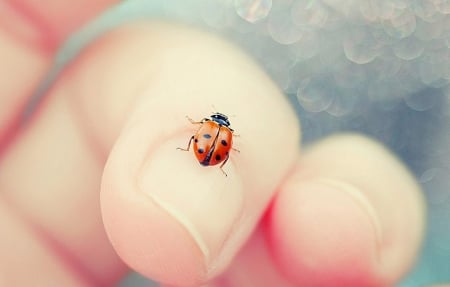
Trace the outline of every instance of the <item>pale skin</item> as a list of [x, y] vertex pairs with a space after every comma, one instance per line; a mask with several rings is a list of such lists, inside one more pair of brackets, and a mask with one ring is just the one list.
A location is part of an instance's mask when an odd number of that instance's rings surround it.
[[[414, 178], [403, 164], [377, 142], [357, 135], [341, 135], [328, 138], [311, 146], [300, 149], [300, 125], [286, 100], [267, 75], [242, 52], [219, 38], [193, 29], [168, 23], [144, 22], [130, 24], [115, 30], [92, 44], [62, 75], [24, 129], [14, 128], [20, 109], [50, 65], [57, 46], [68, 34], [109, 5], [111, 1], [83, 1], [49, 10], [44, 9], [55, 1], [25, 1], [11, 3], [12, 13], [0, 7], [0, 74], [9, 76], [0, 87], [0, 241], [0, 286], [112, 286], [131, 269], [168, 286], [203, 286], [216, 287], [239, 286], [283, 287], [300, 286], [390, 286], [402, 278], [415, 262], [424, 232], [425, 212], [422, 194]], [[240, 136], [234, 139], [234, 145], [241, 153], [233, 152], [224, 168], [228, 176], [224, 176], [218, 167], [201, 167], [192, 153], [177, 151], [177, 147], [184, 147], [195, 129], [186, 119], [186, 114], [197, 121], [211, 114], [212, 106], [229, 115], [232, 127]]]

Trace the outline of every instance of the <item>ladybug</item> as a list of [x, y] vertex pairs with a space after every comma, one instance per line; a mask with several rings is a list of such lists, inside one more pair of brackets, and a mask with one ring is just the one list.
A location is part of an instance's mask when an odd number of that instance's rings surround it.
[[194, 141], [193, 146], [195, 156], [201, 165], [206, 166], [213, 166], [221, 163], [220, 168], [223, 173], [227, 176], [226, 172], [222, 168], [229, 159], [229, 154], [231, 149], [238, 151], [232, 147], [233, 141], [233, 134], [234, 130], [230, 128], [230, 123], [226, 115], [219, 113], [214, 113], [208, 118], [204, 118], [198, 122], [187, 117], [192, 124], [199, 124], [200, 127], [196, 133], [190, 139], [186, 149], [182, 148], [176, 148], [185, 151], [189, 151], [192, 141]]

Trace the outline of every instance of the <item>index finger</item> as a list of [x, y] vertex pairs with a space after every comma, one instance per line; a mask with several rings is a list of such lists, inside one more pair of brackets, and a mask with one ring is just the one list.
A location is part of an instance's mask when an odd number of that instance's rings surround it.
[[[171, 285], [198, 285], [221, 272], [250, 235], [273, 195], [278, 184], [290, 169], [297, 157], [299, 141], [299, 126], [293, 112], [282, 94], [265, 73], [246, 56], [230, 45], [212, 36], [190, 29], [158, 23], [136, 25], [125, 28], [109, 36], [109, 41], [129, 42], [119, 54], [134, 48], [134, 53], [126, 55], [142, 64], [131, 71], [125, 66], [124, 71], [147, 80], [138, 90], [139, 94], [127, 113], [124, 129], [120, 130], [104, 172], [101, 197], [102, 211], [107, 232], [117, 252], [131, 267], [149, 277]], [[228, 177], [224, 176], [218, 167], [202, 167], [191, 153], [177, 152], [176, 147], [184, 147], [195, 130], [185, 118], [185, 114], [198, 120], [210, 114], [213, 105], [222, 113], [236, 116], [230, 118], [232, 126], [241, 137], [235, 138], [235, 146], [242, 152], [233, 154], [225, 167]], [[102, 111], [88, 109], [88, 114], [98, 119]], [[110, 126], [111, 122], [98, 123], [102, 128]], [[129, 101], [125, 94], [120, 101]], [[106, 132], [98, 129], [99, 135]]]

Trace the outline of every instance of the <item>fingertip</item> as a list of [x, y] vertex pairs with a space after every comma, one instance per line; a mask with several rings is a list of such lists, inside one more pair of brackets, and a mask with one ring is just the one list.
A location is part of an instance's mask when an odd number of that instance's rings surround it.
[[[109, 134], [103, 146], [107, 150], [113, 146], [104, 174], [102, 190], [102, 210], [108, 234], [119, 255], [134, 269], [158, 281], [175, 286], [194, 285], [218, 275], [225, 270], [253, 231], [274, 193], [274, 188], [294, 162], [298, 150], [299, 130], [293, 113], [278, 89], [262, 71], [241, 52], [221, 40], [201, 32], [165, 23], [143, 23], [125, 29], [114, 37], [127, 44], [117, 58], [117, 50], [103, 59], [97, 70], [90, 68], [92, 75], [104, 74], [105, 66], [111, 66], [112, 59], [123, 58], [128, 59], [114, 66], [118, 68], [108, 82], [117, 82], [117, 76], [130, 68], [130, 56], [138, 63], [132, 73], [141, 73], [145, 89], [128, 89], [118, 89], [116, 85], [109, 85], [105, 93], [92, 94], [92, 89], [85, 89], [86, 103], [93, 98], [120, 98], [112, 108], [99, 101], [97, 106], [82, 104], [91, 122], [96, 123], [94, 134]], [[183, 116], [187, 114], [196, 121], [206, 116], [212, 102], [226, 114], [237, 114], [231, 126], [243, 136], [234, 145], [241, 153], [233, 155], [224, 167], [226, 178], [217, 166], [202, 167], [191, 152], [176, 151], [176, 147], [184, 147], [196, 130]], [[254, 118], [270, 118], [273, 129], [264, 122]], [[281, 147], [276, 156], [268, 151]], [[106, 53], [96, 53], [95, 60]], [[150, 230], [154, 237], [147, 234], [142, 230]], [[147, 252], [147, 256], [139, 256], [139, 252]], [[139, 53], [133, 51], [138, 46]], [[255, 101], [263, 104], [255, 106]], [[182, 248], [183, 253], [175, 253]], [[128, 52], [132, 45], [133, 53]]]
[[298, 163], [297, 168], [282, 186], [275, 200], [269, 219], [268, 234], [275, 259], [282, 270], [294, 282], [308, 286], [329, 286], [330, 282], [339, 282], [331, 286], [391, 286], [407, 273], [415, 261], [422, 241], [424, 230], [424, 205], [419, 186], [405, 166], [381, 145], [365, 137], [354, 135], [340, 135], [324, 140], [307, 149]]

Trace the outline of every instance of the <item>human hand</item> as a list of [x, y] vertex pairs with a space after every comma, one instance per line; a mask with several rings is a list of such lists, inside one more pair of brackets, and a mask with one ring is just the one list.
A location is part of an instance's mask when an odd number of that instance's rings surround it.
[[[414, 262], [423, 233], [424, 221], [423, 200], [415, 180], [397, 160], [381, 146], [361, 136], [345, 135], [331, 137], [300, 151], [300, 128], [295, 115], [281, 93], [264, 73], [242, 53], [216, 37], [183, 27], [157, 22], [136, 23], [122, 27], [106, 35], [88, 47], [61, 76], [24, 129], [15, 130], [16, 119], [24, 102], [45, 72], [57, 43], [74, 27], [64, 14], [74, 13], [74, 7], [66, 7], [57, 15], [45, 15], [47, 29], [60, 32], [39, 42], [32, 41], [17, 30], [3, 31], [4, 74], [10, 74], [11, 84], [2, 86], [3, 108], [1, 122], [0, 223], [7, 236], [2, 236], [1, 279], [8, 286], [50, 286], [113, 285], [131, 268], [168, 286], [330, 286], [390, 286], [404, 275]], [[197, 120], [209, 115], [212, 106], [229, 115], [233, 127], [240, 136], [235, 139], [235, 145], [241, 152], [233, 155], [224, 168], [228, 175], [224, 176], [217, 167], [201, 167], [192, 154], [176, 151], [176, 147], [183, 146], [195, 130], [185, 118], [185, 114]], [[100, 7], [77, 5], [79, 15], [90, 15]], [[44, 35], [45, 31], [37, 28], [37, 35]]]

